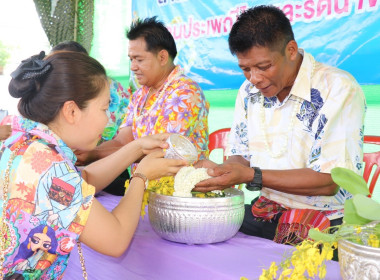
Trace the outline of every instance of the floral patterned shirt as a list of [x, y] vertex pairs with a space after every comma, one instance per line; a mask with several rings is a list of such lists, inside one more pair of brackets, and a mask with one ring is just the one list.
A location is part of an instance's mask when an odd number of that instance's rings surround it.
[[118, 133], [121, 125], [126, 115], [127, 109], [129, 103], [130, 93], [125, 91], [122, 85], [118, 82], [112, 79], [109, 79], [110, 87], [110, 95], [109, 116], [109, 120], [102, 134], [102, 136], [98, 144], [100, 144], [105, 141], [113, 139]]
[[[15, 133], [5, 141], [0, 142], [0, 179], [3, 183], [11, 156], [16, 150], [16, 156], [11, 163], [8, 190], [8, 202], [6, 206], [6, 218], [7, 232], [3, 237], [6, 243], [4, 269], [5, 279], [22, 279], [62, 279], [70, 253], [84, 228], [89, 215], [95, 191], [95, 188], [84, 181], [74, 165], [76, 158], [71, 149], [55, 134], [45, 125], [17, 116], [13, 121]], [[1, 196], [1, 209], [3, 209], [4, 203]]]
[[135, 139], [149, 135], [167, 132], [172, 133], [179, 133], [189, 138], [193, 143], [197, 149], [199, 159], [207, 158], [209, 153], [208, 148], [208, 119], [209, 105], [202, 91], [196, 82], [184, 75], [180, 66], [176, 66], [167, 79], [162, 89], [157, 93], [153, 95], [147, 100], [149, 92], [149, 88], [144, 86], [139, 89], [132, 95], [130, 103], [128, 107], [127, 116], [123, 126], [132, 126], [133, 135]]
[[[360, 86], [350, 74], [342, 70], [316, 62], [311, 55], [300, 50], [304, 58], [290, 94], [281, 102], [275, 97], [263, 99], [263, 95], [248, 81], [244, 82], [240, 89], [237, 97], [233, 123], [230, 134], [227, 155], [241, 155], [250, 162], [250, 166], [257, 166], [263, 169], [275, 169], [282, 170], [287, 169], [310, 168], [319, 172], [329, 173], [333, 167], [345, 167], [361, 175], [363, 151], [363, 128], [366, 105], [364, 94]], [[344, 201], [352, 195], [341, 188], [335, 196], [304, 196], [285, 193], [264, 187], [261, 191], [261, 195], [286, 207], [299, 209], [334, 210], [343, 209]], [[284, 153], [276, 158], [271, 156], [281, 154], [281, 149]]]

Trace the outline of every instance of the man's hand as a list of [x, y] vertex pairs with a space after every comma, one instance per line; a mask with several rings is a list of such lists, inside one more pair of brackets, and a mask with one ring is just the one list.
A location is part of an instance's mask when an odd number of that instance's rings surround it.
[[200, 160], [195, 163], [194, 166], [196, 168], [205, 168], [210, 169], [215, 167], [219, 165], [218, 164], [212, 161], [205, 159], [204, 160]]
[[215, 167], [208, 169], [208, 174], [214, 178], [207, 179], [200, 182], [195, 186], [194, 191], [206, 192], [214, 190], [221, 190], [238, 184], [245, 183], [253, 179], [254, 173], [253, 169], [242, 164], [235, 162], [218, 165]]
[[91, 155], [90, 157], [91, 152], [89, 151], [83, 151], [77, 150], [74, 152], [77, 158], [75, 165], [79, 166], [83, 166], [88, 164], [92, 162]]
[[4, 140], [6, 139], [11, 135], [12, 131], [11, 125], [0, 125], [0, 140]]

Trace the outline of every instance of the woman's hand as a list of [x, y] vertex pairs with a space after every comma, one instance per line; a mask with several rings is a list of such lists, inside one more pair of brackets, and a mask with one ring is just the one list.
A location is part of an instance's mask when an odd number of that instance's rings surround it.
[[151, 153], [143, 158], [139, 164], [135, 172], [144, 174], [149, 180], [156, 179], [165, 176], [174, 176], [180, 169], [188, 164], [186, 160], [172, 159], [163, 158], [165, 154], [164, 150], [160, 150]]
[[162, 134], [158, 134], [146, 136], [139, 138], [136, 140], [139, 144], [143, 153], [147, 155], [158, 150], [167, 149], [170, 145], [166, 142], [167, 138], [171, 135], [168, 133], [160, 133]]

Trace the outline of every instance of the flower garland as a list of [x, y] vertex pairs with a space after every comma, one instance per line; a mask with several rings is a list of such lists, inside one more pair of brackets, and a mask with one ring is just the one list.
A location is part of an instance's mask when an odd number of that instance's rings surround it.
[[298, 101], [297, 97], [295, 101], [296, 103], [297, 104], [293, 106], [293, 110], [291, 114], [290, 120], [287, 131], [285, 135], [285, 139], [279, 151], [275, 152], [269, 146], [267, 133], [265, 127], [265, 117], [264, 102], [265, 98], [262, 94], [260, 98], [261, 103], [259, 115], [260, 119], [259, 124], [260, 131], [263, 138], [266, 149], [269, 153], [272, 158], [278, 158], [280, 157], [287, 151], [289, 134], [290, 134], [293, 129], [297, 113], [299, 112], [302, 103]]

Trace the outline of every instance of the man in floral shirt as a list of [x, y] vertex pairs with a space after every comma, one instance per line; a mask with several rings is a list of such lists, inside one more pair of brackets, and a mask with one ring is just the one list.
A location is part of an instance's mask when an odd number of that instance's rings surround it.
[[202, 90], [197, 83], [185, 75], [183, 70], [179, 65], [175, 65], [173, 61], [177, 53], [175, 42], [173, 37], [164, 25], [154, 17], [137, 21], [133, 23], [127, 34], [129, 40], [129, 50], [128, 54], [131, 61], [131, 69], [141, 86], [132, 96], [127, 111], [126, 117], [119, 133], [115, 139], [106, 142], [91, 152], [87, 154], [87, 159], [95, 160], [105, 157], [124, 145], [135, 139], [148, 135], [166, 132], [182, 134], [190, 139], [197, 149], [199, 159], [204, 159], [208, 157], [208, 119], [209, 105]]

